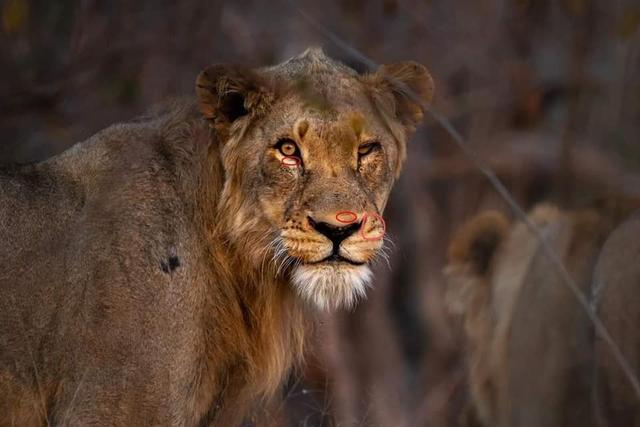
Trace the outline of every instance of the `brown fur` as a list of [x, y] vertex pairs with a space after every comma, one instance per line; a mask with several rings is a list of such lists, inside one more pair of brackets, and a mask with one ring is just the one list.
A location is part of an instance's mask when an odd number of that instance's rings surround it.
[[[467, 224], [452, 241], [447, 274], [449, 278], [452, 307], [464, 315], [468, 345], [469, 377], [473, 414], [471, 418], [486, 426], [593, 426], [595, 414], [592, 403], [593, 379], [592, 325], [537, 240], [522, 223], [516, 224], [505, 234], [505, 219], [495, 214], [485, 214]], [[560, 257], [576, 284], [587, 297], [590, 293], [595, 261], [606, 236], [611, 229], [611, 221], [605, 216], [589, 211], [567, 213], [550, 206], [538, 206], [528, 217], [540, 229], [551, 247]], [[479, 268], [478, 258], [472, 248], [491, 236], [502, 236], [503, 240], [481, 256], [484, 263], [489, 258], [488, 268]], [[459, 295], [473, 295], [463, 299]]]
[[488, 420], [493, 411], [491, 407], [495, 391], [486, 367], [489, 361], [487, 348], [493, 327], [492, 316], [488, 309], [491, 295], [489, 279], [492, 268], [494, 254], [508, 232], [509, 222], [501, 213], [490, 211], [479, 215], [462, 226], [456, 233], [449, 248], [449, 264], [445, 270], [450, 283], [446, 293], [448, 307], [451, 312], [464, 319], [464, 329], [467, 341], [470, 393], [477, 405], [476, 410], [480, 419]]
[[[403, 95], [408, 88], [428, 103], [432, 83], [424, 67], [409, 63], [389, 66], [370, 76], [361, 76], [315, 49], [277, 66], [251, 70], [234, 66], [211, 66], [197, 80], [197, 101], [185, 100], [132, 123], [112, 126], [60, 155], [41, 163], [1, 171], [0, 177], [0, 426], [81, 425], [238, 425], [259, 400], [273, 395], [302, 352], [310, 302], [321, 295], [328, 306], [344, 306], [349, 287], [336, 297], [332, 282], [353, 266], [323, 259], [331, 242], [314, 228], [308, 218], [331, 222], [339, 210], [381, 214], [404, 156], [406, 139], [419, 120], [417, 101]], [[382, 243], [362, 238], [382, 227], [373, 220], [338, 246], [342, 256], [366, 264], [375, 257]], [[301, 146], [304, 168], [283, 168], [275, 143], [286, 136]], [[307, 286], [306, 301], [299, 298], [304, 279], [292, 286], [292, 274], [303, 267], [324, 269], [322, 285], [328, 289]], [[358, 145], [368, 138], [379, 142], [379, 149], [362, 160], [357, 157]], [[400, 76], [390, 76], [403, 86], [397, 89], [386, 76], [395, 69], [403, 70]]]
[[[599, 316], [629, 364], [636, 378], [640, 377], [640, 335], [637, 330], [640, 322], [640, 213], [636, 213], [616, 229], [607, 240], [597, 263], [594, 282], [594, 302]], [[598, 391], [598, 408], [603, 426], [640, 426], [640, 401], [606, 343], [598, 337], [595, 344]]]

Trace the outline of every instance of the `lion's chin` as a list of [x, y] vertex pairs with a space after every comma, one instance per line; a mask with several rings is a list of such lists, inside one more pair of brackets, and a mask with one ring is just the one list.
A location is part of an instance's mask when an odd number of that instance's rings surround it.
[[366, 296], [366, 290], [372, 280], [372, 273], [368, 265], [353, 265], [341, 262], [337, 263], [303, 264], [296, 267], [292, 272], [292, 283], [302, 298], [313, 304], [322, 310], [327, 310], [341, 308], [352, 308], [356, 302]]

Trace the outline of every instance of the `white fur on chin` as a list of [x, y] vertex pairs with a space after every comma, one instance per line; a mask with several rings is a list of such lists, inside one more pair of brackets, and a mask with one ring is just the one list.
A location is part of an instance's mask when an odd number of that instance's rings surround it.
[[303, 264], [296, 267], [292, 272], [292, 284], [303, 298], [323, 310], [353, 307], [357, 301], [365, 297], [367, 287], [371, 284], [372, 273], [368, 265], [352, 265], [344, 263], [338, 264]]

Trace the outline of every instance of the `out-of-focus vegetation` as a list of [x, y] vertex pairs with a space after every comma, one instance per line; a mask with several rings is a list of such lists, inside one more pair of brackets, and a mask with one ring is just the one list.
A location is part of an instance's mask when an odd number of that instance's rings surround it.
[[[429, 66], [437, 85], [436, 106], [465, 136], [475, 151], [488, 162], [525, 208], [545, 199], [565, 207], [604, 206], [612, 203], [635, 204], [640, 196], [640, 4], [635, 0], [494, 0], [462, 1], [432, 0], [352, 0], [319, 2], [303, 0], [294, 3], [335, 33], [379, 63], [411, 58]], [[112, 123], [130, 119], [157, 102], [176, 95], [192, 93], [195, 76], [207, 63], [228, 61], [262, 65], [285, 59], [311, 45], [323, 45], [329, 53], [361, 71], [364, 67], [328, 41], [286, 1], [137, 0], [91, 1], [4, 0], [1, 5], [0, 64], [0, 163], [36, 161], [55, 154]], [[368, 300], [353, 312], [323, 315], [305, 369], [290, 380], [283, 404], [274, 403], [264, 415], [264, 425], [302, 425], [451, 426], [457, 424], [457, 415], [466, 398], [460, 326], [445, 313], [442, 270], [449, 236], [461, 222], [481, 209], [494, 208], [508, 212], [507, 206], [441, 128], [428, 120], [411, 141], [405, 172], [396, 187], [387, 214], [390, 234], [395, 242], [389, 266], [379, 264], [376, 284]]]

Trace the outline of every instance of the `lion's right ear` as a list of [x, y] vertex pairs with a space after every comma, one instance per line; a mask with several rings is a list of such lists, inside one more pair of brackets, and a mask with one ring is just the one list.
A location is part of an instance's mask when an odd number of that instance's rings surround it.
[[273, 100], [273, 92], [265, 79], [252, 69], [231, 65], [221, 64], [210, 66], [200, 73], [196, 80], [196, 92], [200, 111], [224, 141], [228, 136], [231, 126], [240, 119], [248, 117], [254, 117], [263, 113]]
[[490, 269], [495, 253], [505, 238], [508, 232], [510, 224], [508, 220], [502, 213], [495, 211], [487, 211], [479, 214], [461, 226], [457, 231], [451, 241], [448, 253], [448, 259], [449, 265], [465, 265], [471, 268], [472, 272], [480, 276], [486, 275]]
[[374, 99], [383, 110], [391, 110], [404, 126], [407, 134], [411, 134], [422, 120], [424, 108], [432, 102], [434, 91], [434, 82], [426, 67], [413, 61], [407, 61], [391, 64], [381, 65], [375, 73], [365, 77], [374, 89]]

